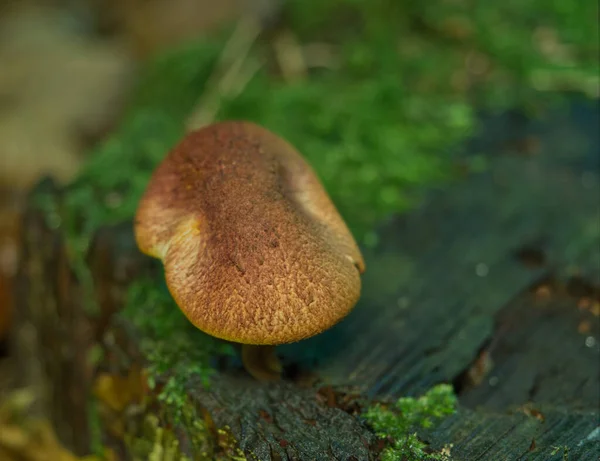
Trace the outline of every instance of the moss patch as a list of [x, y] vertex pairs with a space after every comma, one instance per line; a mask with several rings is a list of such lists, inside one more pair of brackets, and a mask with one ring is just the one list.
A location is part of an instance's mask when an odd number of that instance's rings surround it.
[[445, 447], [441, 452], [432, 452], [427, 449], [427, 445], [419, 439], [416, 433], [417, 429], [428, 429], [446, 417], [455, 413], [457, 401], [451, 385], [442, 384], [434, 387], [422, 396], [418, 398], [401, 398], [390, 408], [377, 404], [371, 407], [365, 412], [364, 417], [373, 428], [379, 437], [392, 440], [392, 446], [383, 450], [381, 457], [382, 461], [399, 461], [450, 460], [451, 446]]
[[161, 379], [158, 395], [158, 399], [164, 402], [174, 410], [175, 418], [178, 419], [186, 403], [186, 383], [193, 379], [207, 385], [214, 370], [210, 363], [212, 357], [223, 355], [230, 355], [234, 353], [231, 345], [216, 339], [199, 331], [187, 320], [173, 300], [164, 283], [157, 286], [156, 282], [148, 279], [141, 279], [132, 284], [129, 290], [126, 305], [122, 313], [123, 317], [127, 318], [136, 329], [141, 339], [139, 346], [147, 361], [147, 371], [150, 388], [157, 389], [157, 377]]
[[288, 7], [291, 28], [303, 43], [318, 42], [332, 46], [331, 69], [320, 69], [305, 80], [289, 84], [262, 72], [254, 79], [243, 93], [225, 104], [219, 118], [242, 117], [256, 121], [283, 135], [299, 148], [314, 166], [354, 232], [363, 240], [375, 223], [391, 213], [404, 210], [410, 204], [415, 187], [449, 177], [450, 152], [475, 129], [475, 109], [480, 108], [502, 109], [540, 100], [540, 89], [572, 89], [592, 94], [598, 91], [598, 48], [595, 6], [556, 1], [551, 4], [540, 1], [495, 4], [467, 1], [400, 2], [392, 0], [352, 1], [291, 0]]
[[[112, 439], [124, 442], [132, 459], [137, 460], [164, 460], [183, 461], [193, 459], [210, 461], [229, 460], [239, 455], [238, 450], [221, 440], [223, 436], [215, 430], [211, 421], [201, 417], [195, 407], [189, 400], [176, 404], [177, 411], [173, 411], [174, 405], [157, 405], [160, 394], [149, 392], [145, 377], [147, 370], [143, 370], [137, 365], [133, 365], [126, 374], [102, 373], [97, 376], [94, 385], [96, 423], [102, 431], [98, 437], [108, 434]], [[180, 445], [181, 438], [176, 435], [186, 433], [188, 443], [184, 446]]]

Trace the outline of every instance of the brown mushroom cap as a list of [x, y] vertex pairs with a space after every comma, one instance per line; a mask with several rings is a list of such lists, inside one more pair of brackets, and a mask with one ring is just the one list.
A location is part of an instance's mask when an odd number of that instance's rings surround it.
[[267, 130], [249, 122], [223, 122], [214, 124], [188, 134], [168, 155], [155, 171], [141, 200], [135, 219], [136, 240], [142, 252], [162, 260], [169, 289], [179, 307], [197, 328], [216, 337], [245, 344], [272, 345], [294, 342], [317, 334], [331, 327], [349, 313], [360, 297], [360, 275], [365, 269], [363, 258], [350, 232], [310, 166], [290, 144]]

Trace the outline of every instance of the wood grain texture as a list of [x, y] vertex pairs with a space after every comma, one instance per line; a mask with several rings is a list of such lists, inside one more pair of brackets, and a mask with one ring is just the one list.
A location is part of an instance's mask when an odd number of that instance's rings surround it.
[[469, 461], [505, 460], [518, 461], [559, 461], [567, 459], [571, 460], [592, 461], [597, 460], [600, 455], [600, 434], [597, 414], [550, 409], [542, 409], [543, 422], [535, 417], [527, 416], [520, 412], [506, 413], [462, 410], [457, 416], [448, 419], [428, 435], [422, 435], [433, 442], [432, 446], [441, 447], [440, 441], [453, 440], [453, 459]]
[[[369, 270], [363, 277], [363, 297], [348, 318], [329, 332], [304, 342], [305, 361], [334, 383], [358, 385], [371, 396], [417, 395], [437, 382], [452, 381], [475, 360], [479, 351], [495, 337], [499, 317], [505, 307], [513, 303], [523, 303], [522, 294], [553, 276], [565, 281], [577, 276], [588, 282], [597, 300], [600, 283], [600, 211], [598, 200], [600, 193], [599, 170], [589, 169], [596, 162], [599, 145], [597, 132], [558, 116], [541, 126], [533, 122], [526, 131], [520, 118], [512, 122], [509, 116], [489, 121], [484, 141], [474, 141], [472, 148], [479, 152], [487, 145], [489, 169], [439, 193], [432, 193], [419, 209], [403, 217], [393, 219], [381, 229], [379, 248], [364, 253]], [[598, 347], [584, 348], [585, 337], [577, 333], [577, 324], [570, 331], [556, 338], [568, 341], [562, 353], [577, 350], [580, 359], [589, 365], [600, 359]], [[530, 157], [507, 149], [512, 145], [509, 133], [527, 136], [543, 129], [539, 154]], [[524, 262], [521, 254], [524, 247], [533, 247], [543, 255], [543, 264], [534, 265]], [[529, 323], [527, 329], [545, 325], [547, 318], [543, 315]], [[564, 319], [574, 318], [571, 311], [579, 301], [574, 297]], [[590, 318], [592, 331], [598, 339], [597, 318]], [[592, 385], [597, 385], [599, 376], [588, 369]], [[304, 353], [296, 348], [281, 348], [291, 355]], [[562, 315], [548, 309], [546, 316]], [[322, 351], [318, 356], [309, 351]]]

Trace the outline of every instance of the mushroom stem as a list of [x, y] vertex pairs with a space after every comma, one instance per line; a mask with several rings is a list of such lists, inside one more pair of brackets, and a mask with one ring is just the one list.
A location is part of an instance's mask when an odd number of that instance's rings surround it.
[[262, 381], [277, 381], [281, 379], [282, 366], [280, 361], [275, 352], [275, 346], [267, 345], [254, 345], [242, 344], [242, 350], [241, 352], [242, 362], [246, 371], [256, 379]]

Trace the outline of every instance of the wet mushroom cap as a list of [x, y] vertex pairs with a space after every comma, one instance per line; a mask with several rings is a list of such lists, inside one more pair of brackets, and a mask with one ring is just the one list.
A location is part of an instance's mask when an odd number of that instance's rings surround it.
[[351, 234], [311, 167], [289, 143], [260, 126], [247, 122], [223, 122], [214, 124], [188, 134], [167, 156], [153, 174], [139, 205], [135, 219], [135, 235], [140, 251], [162, 260], [168, 287], [178, 306], [197, 328], [216, 337], [245, 344], [272, 345], [294, 342], [317, 334], [333, 326], [351, 311], [360, 296], [360, 275], [365, 269], [363, 258]]

